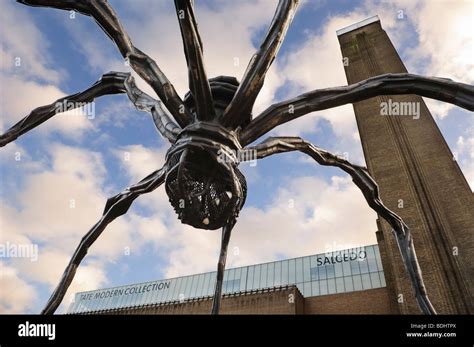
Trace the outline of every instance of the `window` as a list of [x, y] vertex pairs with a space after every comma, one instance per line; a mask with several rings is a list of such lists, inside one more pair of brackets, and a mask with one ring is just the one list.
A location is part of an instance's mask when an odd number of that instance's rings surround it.
[[210, 281], [211, 273], [206, 273], [204, 276], [203, 283], [203, 287], [201, 292], [201, 296], [204, 297], [208, 295], [208, 289], [210, 285]]
[[361, 275], [355, 275], [354, 277], [353, 275], [354, 290], [362, 290], [362, 284]]
[[319, 273], [319, 279], [325, 279], [327, 278], [326, 273], [326, 267], [324, 266], [320, 266], [318, 267]]
[[274, 273], [275, 271], [274, 278], [274, 286], [278, 286], [281, 285], [282, 281], [281, 274], [282, 265], [280, 261], [275, 263], [275, 268]]
[[336, 277], [335, 276], [335, 272], [334, 265], [332, 264], [330, 265], [325, 265], [326, 269], [327, 277], [328, 279]]
[[354, 290], [354, 286], [353, 284], [352, 277], [348, 276], [346, 277], [344, 277], [344, 282], [345, 290], [346, 292], [350, 292]]
[[254, 276], [253, 289], [260, 289], [260, 281], [261, 267], [260, 265], [256, 265], [255, 268]]
[[320, 295], [319, 286], [319, 282], [315, 281], [313, 281], [312, 283], [311, 281], [312, 292], [312, 296], [316, 296]]
[[198, 277], [197, 286], [195, 294], [195, 297], [202, 297], [203, 295], [204, 281], [206, 278], [206, 274], [200, 274]]
[[190, 293], [190, 297], [192, 298], [196, 297], [197, 286], [198, 284], [199, 276], [201, 275], [195, 275], [191, 277], [193, 277]]
[[267, 280], [268, 264], [262, 264], [261, 267], [260, 283], [260, 287], [263, 288], [264, 288], [268, 287]]
[[366, 247], [366, 251], [367, 259], [368, 264], [369, 272], [377, 272], [378, 270], [375, 255], [373, 248], [374, 247]]
[[343, 270], [343, 266], [347, 265], [348, 266], [350, 265], [346, 262], [342, 263], [336, 263], [334, 266], [335, 273], [335, 277], [340, 277], [344, 276]]
[[241, 291], [245, 291], [247, 287], [248, 276], [248, 267], [243, 267], [245, 268], [242, 268], [240, 277], [241, 279], [240, 287], [239, 290]]
[[272, 287], [274, 286], [275, 278], [275, 263], [270, 263], [268, 264], [267, 281], [267, 285], [268, 287]]
[[351, 272], [352, 275], [360, 274], [360, 269], [359, 265], [360, 261], [356, 260], [350, 262]]
[[234, 282], [233, 283], [235, 273], [235, 269], [229, 269], [227, 275], [227, 279], [226, 277], [223, 283], [223, 293], [229, 293], [232, 291]]
[[321, 280], [320, 283], [320, 294], [323, 295], [327, 295], [328, 293], [328, 291], [327, 280]]
[[310, 257], [304, 257], [303, 260], [303, 280], [304, 282], [308, 282], [311, 281], [310, 264]]
[[254, 289], [253, 284], [253, 280], [255, 268], [254, 266], [250, 266], [248, 269], [247, 284], [246, 290], [250, 290]]
[[319, 280], [319, 271], [318, 267], [313, 267], [309, 270], [311, 270], [311, 280], [314, 281]]
[[301, 258], [299, 258], [295, 260], [296, 281], [298, 283], [303, 282], [303, 259]]
[[341, 277], [335, 279], [336, 283], [336, 292], [339, 293], [345, 292], [344, 281], [345, 280]]
[[305, 295], [303, 283], [297, 283], [296, 285], [297, 287], [301, 293], [304, 298]]
[[327, 282], [328, 288], [328, 292], [329, 294], [333, 294], [336, 293], [336, 285], [334, 277], [333, 279], [328, 279]]
[[368, 265], [367, 258], [366, 258], [362, 260], [360, 260], [358, 261], [360, 268], [360, 272], [361, 274], [368, 273]]
[[[240, 279], [235, 279], [233, 280], [228, 280], [224, 282], [223, 283], [223, 289], [225, 285], [225, 289], [226, 287], [226, 292], [224, 293], [232, 293], [238, 291], [238, 288], [240, 288]], [[236, 290], [233, 289], [236, 288]]]
[[363, 274], [362, 277], [362, 286], [364, 290], [367, 289], [371, 289], [372, 287], [370, 279], [370, 275], [368, 274]]
[[296, 282], [295, 265], [295, 259], [290, 259], [289, 262], [289, 283], [291, 284], [295, 284]]
[[229, 290], [232, 292], [239, 292], [240, 290], [240, 283], [242, 282], [241, 273], [242, 268], [237, 268], [236, 270], [235, 268], [234, 279], [234, 286]]
[[186, 277], [185, 278], [184, 294], [184, 298], [187, 299], [190, 297], [191, 288], [192, 282], [192, 276], [188, 276]]
[[288, 260], [286, 260], [282, 262], [282, 285], [287, 285], [289, 282], [289, 264]]
[[373, 272], [375, 273], [370, 273], [370, 277], [372, 285], [372, 288], [380, 288], [381, 286], [381, 284], [378, 272]]
[[343, 272], [343, 276], [348, 276], [352, 275], [351, 269], [351, 265], [350, 262], [345, 262], [343, 263], [342, 264]]
[[212, 272], [210, 275], [209, 285], [207, 295], [210, 296], [214, 294], [214, 293], [216, 282], [217, 273], [216, 272]]

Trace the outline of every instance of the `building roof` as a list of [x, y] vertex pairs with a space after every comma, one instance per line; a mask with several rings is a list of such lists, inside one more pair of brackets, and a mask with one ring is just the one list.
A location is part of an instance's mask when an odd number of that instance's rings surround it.
[[344, 34], [360, 28], [375, 22], [380, 22], [380, 18], [376, 15], [371, 17], [370, 17], [358, 22], [345, 27], [341, 29], [336, 31], [337, 36], [340, 36]]

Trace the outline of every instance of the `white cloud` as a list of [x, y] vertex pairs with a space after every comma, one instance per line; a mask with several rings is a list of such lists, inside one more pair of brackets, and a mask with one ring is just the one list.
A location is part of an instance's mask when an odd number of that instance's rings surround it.
[[1, 262], [0, 263], [0, 286], [1, 290], [0, 301], [0, 313], [5, 314], [24, 312], [31, 306], [36, 298], [34, 287], [30, 285], [19, 277], [18, 270]]

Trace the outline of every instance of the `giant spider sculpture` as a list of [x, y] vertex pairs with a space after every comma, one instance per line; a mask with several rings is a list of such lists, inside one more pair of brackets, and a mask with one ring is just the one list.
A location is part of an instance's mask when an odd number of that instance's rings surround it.
[[[42, 312], [46, 314], [53, 314], [61, 302], [80, 263], [93, 243], [113, 220], [126, 213], [134, 200], [141, 195], [151, 192], [164, 183], [171, 204], [182, 222], [198, 228], [215, 230], [222, 227], [222, 239], [212, 309], [213, 315], [219, 312], [227, 249], [233, 227], [245, 201], [247, 188], [244, 176], [238, 169], [239, 162], [238, 153], [246, 149], [255, 153], [258, 159], [282, 152], [299, 151], [311, 156], [320, 165], [338, 167], [350, 175], [363, 194], [369, 206], [390, 224], [411, 282], [421, 311], [426, 314], [436, 313], [427, 295], [409, 229], [402, 219], [384, 205], [379, 196], [378, 187], [365, 168], [353, 164], [298, 137], [271, 137], [252, 147], [247, 146], [274, 128], [308, 113], [359, 101], [381, 95], [415, 94], [451, 103], [469, 110], [474, 110], [474, 87], [445, 79], [424, 77], [405, 73], [376, 76], [352, 85], [312, 91], [269, 107], [259, 115], [252, 119], [252, 109], [257, 96], [263, 85], [266, 73], [277, 53], [297, 8], [298, 0], [280, 0], [270, 27], [262, 44], [252, 58], [240, 83], [233, 77], [222, 76], [208, 80], [204, 67], [201, 42], [191, 0], [175, 0], [189, 74], [189, 91], [183, 101], [154, 60], [134, 46], [109, 3], [105, 0], [17, 0], [21, 4], [77, 11], [93, 18], [113, 41], [135, 72], [151, 86], [162, 102], [155, 99], [138, 89], [129, 73], [109, 72], [87, 90], [60, 99], [51, 104], [37, 108], [0, 137], [0, 146], [5, 145], [54, 116], [58, 111], [57, 105], [63, 103], [82, 105], [104, 95], [125, 93], [138, 110], [149, 112], [159, 133], [171, 143], [164, 166], [130, 187], [107, 200], [102, 217], [81, 240], [60, 281]], [[165, 105], [171, 116], [162, 107], [161, 102]]]

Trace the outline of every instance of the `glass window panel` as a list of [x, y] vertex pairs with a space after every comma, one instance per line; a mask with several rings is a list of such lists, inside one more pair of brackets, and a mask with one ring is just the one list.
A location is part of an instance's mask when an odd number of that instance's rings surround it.
[[327, 265], [325, 266], [326, 268], [327, 277], [328, 279], [336, 277], [335, 276], [335, 271], [334, 266], [332, 263], [331, 265]]
[[239, 291], [245, 291], [247, 287], [247, 283], [248, 277], [247, 275], [248, 271], [248, 267], [243, 267], [241, 271], [241, 278]]
[[241, 275], [242, 268], [237, 268], [236, 270], [235, 268], [234, 281], [234, 285], [232, 289], [232, 292], [239, 292], [240, 290], [240, 284], [242, 280]]
[[207, 274], [202, 274], [201, 277], [201, 282], [199, 286], [199, 290], [197, 294], [199, 297], [203, 297], [204, 295], [204, 288], [207, 287], [207, 282], [206, 282], [208, 278], [207, 279]]
[[275, 272], [274, 276], [275, 276], [274, 282], [274, 286], [280, 286], [282, 282], [281, 275], [282, 265], [283, 264], [279, 261], [275, 263], [275, 268], [274, 272]]
[[386, 283], [384, 275], [384, 273], [385, 272], [381, 271], [380, 270], [379, 275], [381, 282], [381, 287], [386, 287]]
[[281, 284], [283, 285], [287, 285], [289, 282], [289, 264], [288, 260], [284, 260], [286, 261], [282, 261], [282, 279]]
[[[177, 283], [177, 279], [171, 279], [170, 281], [169, 296], [168, 294], [167, 299], [168, 301], [172, 301], [176, 300], [176, 295], [177, 289], [176, 287]], [[155, 294], [154, 301], [157, 302], [156, 298], [158, 297]]]
[[371, 289], [372, 287], [370, 279], [370, 275], [368, 274], [362, 274], [362, 286], [364, 290], [367, 289]]
[[311, 289], [311, 282], [305, 282], [303, 285], [305, 295], [304, 293], [305, 298], [306, 297], [308, 297], [312, 296]]
[[261, 267], [260, 265], [256, 265], [255, 267], [254, 278], [253, 289], [260, 289], [260, 281]]
[[313, 281], [312, 283], [311, 281], [312, 291], [312, 296], [316, 296], [320, 295], [319, 286], [319, 281]]
[[378, 270], [378, 269], [374, 252], [373, 247], [366, 247], [367, 263], [368, 261], [369, 272], [377, 272]]
[[207, 296], [212, 296], [214, 293], [216, 282], [217, 273], [216, 272], [212, 272], [210, 275], [209, 285], [208, 287]]
[[356, 276], [352, 276], [353, 281], [354, 285], [354, 290], [362, 290], [362, 284], [361, 275], [354, 275]]
[[355, 260], [350, 262], [351, 270], [352, 275], [359, 274], [360, 274], [360, 272], [359, 261]]
[[335, 279], [336, 281], [336, 291], [337, 293], [341, 293], [345, 292], [344, 281], [345, 280], [341, 277]]
[[336, 285], [334, 277], [333, 279], [328, 279], [327, 282], [328, 288], [328, 292], [329, 294], [333, 294], [336, 293]]
[[358, 261], [360, 268], [361, 274], [368, 273], [368, 267], [367, 258], [366, 258], [362, 260], [360, 260]]
[[267, 282], [267, 276], [268, 268], [268, 264], [262, 264], [261, 269], [260, 282], [260, 286], [261, 288], [265, 288], [268, 287]]
[[193, 278], [190, 276], [188, 276], [185, 278], [186, 284], [184, 288], [184, 297], [186, 300], [190, 298], [191, 287]]
[[184, 282], [182, 277], [180, 277], [177, 279], [176, 288], [176, 300], [181, 301], [184, 295], [184, 287], [183, 289]]
[[375, 273], [370, 273], [370, 277], [372, 285], [372, 288], [380, 288], [381, 286], [381, 284], [378, 272], [373, 272]]
[[253, 288], [253, 280], [255, 268], [254, 266], [250, 266], [248, 269], [247, 284], [246, 290], [252, 290]]
[[320, 283], [320, 294], [323, 295], [327, 295], [328, 293], [328, 289], [327, 280], [322, 280], [318, 283]]
[[374, 248], [376, 259], [377, 266], [379, 271], [383, 271], [383, 268], [381, 260], [380, 251], [378, 246], [374, 246]]
[[343, 270], [343, 266], [345, 265], [349, 266], [347, 262], [343, 262], [345, 263], [338, 263], [334, 264], [335, 276], [336, 277], [342, 277], [344, 275]]
[[295, 259], [290, 259], [289, 262], [289, 284], [295, 284], [296, 282], [295, 264]]
[[350, 292], [354, 290], [354, 286], [353, 284], [352, 277], [348, 276], [346, 277], [344, 277], [344, 282], [345, 290], [346, 292]]
[[320, 266], [318, 267], [319, 275], [319, 279], [325, 279], [327, 278], [326, 273], [326, 266]]
[[232, 291], [233, 285], [233, 281], [235, 273], [235, 269], [229, 269], [227, 273], [227, 277], [224, 282], [223, 285], [223, 292], [225, 293], [229, 293]]
[[205, 274], [201, 274], [197, 276], [199, 277], [198, 278], [196, 288], [195, 297], [201, 297], [202, 295], [203, 284], [205, 276]]
[[229, 274], [229, 270], [225, 270], [224, 273], [223, 279], [223, 283], [225, 283], [228, 279]]
[[203, 288], [201, 293], [201, 297], [202, 295], [204, 297], [208, 295], [208, 291], [210, 286], [210, 281], [211, 273], [206, 273], [204, 279], [203, 284]]
[[274, 287], [275, 277], [275, 262], [274, 264], [273, 262], [268, 264], [267, 281], [267, 286], [270, 287]]
[[303, 281], [306, 282], [310, 282], [311, 280], [311, 274], [310, 270], [311, 266], [310, 261], [310, 257], [304, 257], [303, 260]]
[[312, 268], [316, 268], [318, 267], [317, 260], [317, 256], [311, 256], [310, 259], [310, 267]]
[[170, 288], [166, 289], [167, 288], [163, 286], [163, 287], [158, 284], [162, 283], [164, 284], [168, 282], [164, 281], [166, 282], [159, 282], [156, 284], [157, 286], [156, 290], [153, 291], [155, 292], [153, 295], [150, 299], [151, 300], [156, 300], [157, 297], [159, 297], [161, 301], [170, 301], [170, 291], [172, 284], [170, 284]]
[[311, 270], [311, 279], [312, 281], [319, 280], [319, 271], [318, 267], [312, 267]]
[[296, 274], [296, 283], [303, 282], [303, 260], [302, 258], [298, 258], [295, 260], [295, 264], [296, 270], [295, 268]]
[[190, 298], [195, 298], [196, 296], [197, 284], [199, 276], [200, 275], [194, 275], [193, 274], [192, 279], [190, 294]]
[[349, 262], [343, 262], [341, 265], [341, 266], [343, 270], [343, 276], [348, 276], [352, 275], [351, 268], [351, 263]]
[[[118, 308], [122, 307], [122, 303], [124, 299], [124, 295], [122, 291], [122, 295], [119, 296], [116, 304], [116, 308]], [[124, 289], [123, 287], [120, 289]]]

